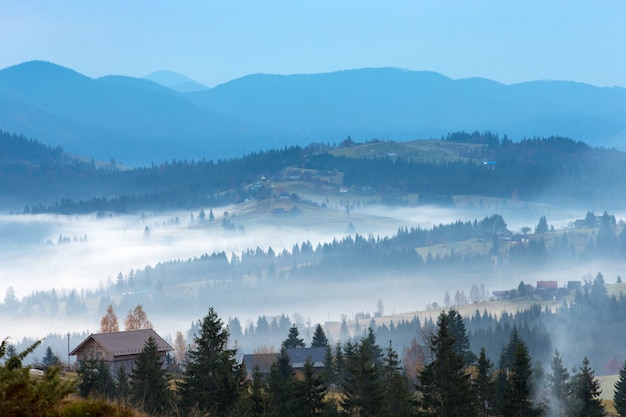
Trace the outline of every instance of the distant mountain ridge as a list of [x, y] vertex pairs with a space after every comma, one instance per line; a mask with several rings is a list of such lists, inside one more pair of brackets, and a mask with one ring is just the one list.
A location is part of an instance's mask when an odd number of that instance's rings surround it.
[[[24, 134], [54, 146], [62, 146], [66, 152], [103, 160], [114, 158], [124, 164], [139, 166], [171, 159], [209, 159], [228, 158], [259, 150], [314, 142], [337, 143], [349, 136], [358, 141], [365, 141], [375, 138], [402, 141], [424, 138], [438, 138], [452, 131], [493, 131], [517, 140], [525, 137], [562, 135], [594, 145], [624, 149], [626, 144], [626, 88], [602, 88], [579, 83], [556, 81], [540, 81], [509, 85], [479, 78], [454, 80], [434, 72], [400, 70], [392, 68], [373, 68], [306, 75], [250, 75], [201, 91], [181, 93], [146, 79], [112, 76], [93, 79], [66, 68], [46, 62], [33, 61], [0, 70], [0, 130]], [[160, 73], [161, 83], [176, 83], [177, 74]]]
[[181, 74], [170, 71], [162, 70], [149, 74], [142, 78], [156, 83], [178, 92], [181, 93], [209, 90], [209, 87]]

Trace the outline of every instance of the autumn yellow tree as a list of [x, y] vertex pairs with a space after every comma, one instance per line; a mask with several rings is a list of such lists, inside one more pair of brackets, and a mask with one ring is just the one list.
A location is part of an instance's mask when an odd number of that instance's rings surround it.
[[176, 337], [174, 343], [174, 354], [176, 361], [179, 365], [184, 365], [186, 358], [187, 352], [186, 341], [181, 331], [177, 331]]
[[152, 323], [147, 319], [147, 316], [141, 304], [139, 304], [133, 310], [129, 310], [128, 314], [124, 322], [125, 330], [153, 329]]
[[116, 315], [111, 304], [107, 308], [106, 314], [102, 318], [100, 324], [100, 333], [118, 332], [119, 330], [118, 320]]

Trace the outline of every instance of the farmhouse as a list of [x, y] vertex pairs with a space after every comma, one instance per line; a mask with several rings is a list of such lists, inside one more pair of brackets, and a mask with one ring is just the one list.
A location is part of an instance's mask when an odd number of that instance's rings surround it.
[[75, 348], [70, 354], [76, 356], [78, 362], [90, 359], [94, 359], [105, 362], [108, 366], [112, 373], [116, 372], [120, 367], [124, 366], [126, 370], [131, 370], [139, 353], [141, 352], [150, 336], [155, 340], [158, 347], [158, 352], [164, 363], [167, 352], [174, 349], [152, 329], [142, 329], [138, 330], [93, 334], [88, 337]]
[[[302, 371], [308, 357], [313, 364], [314, 371], [319, 371], [324, 368], [324, 360], [327, 348], [321, 347], [315, 348], [294, 348], [286, 349], [287, 354], [290, 358], [292, 368], [296, 371]], [[278, 353], [265, 353], [263, 354], [247, 354], [243, 356], [242, 366], [248, 378], [251, 378], [254, 368], [258, 366], [261, 373], [265, 375], [269, 374], [271, 365], [276, 361], [279, 355]]]

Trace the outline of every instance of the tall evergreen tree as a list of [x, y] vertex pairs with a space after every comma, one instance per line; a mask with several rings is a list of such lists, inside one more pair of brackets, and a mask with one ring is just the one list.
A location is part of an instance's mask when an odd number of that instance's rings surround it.
[[508, 401], [510, 417], [527, 417], [539, 415], [539, 411], [535, 408], [531, 401], [531, 380], [532, 374], [531, 359], [525, 343], [521, 341], [514, 346], [514, 360], [509, 373], [509, 396]]
[[335, 360], [332, 353], [332, 348], [327, 344], [324, 359], [324, 368], [322, 373], [325, 385], [329, 387], [337, 383], [337, 373]]
[[254, 417], [263, 417], [269, 415], [270, 405], [270, 399], [267, 384], [258, 365], [256, 365], [252, 372], [252, 377], [246, 384], [248, 388], [244, 390], [244, 394], [241, 398], [242, 404], [239, 405], [241, 412], [238, 414]]
[[449, 317], [449, 331], [450, 335], [454, 340], [454, 350], [463, 356], [466, 365], [471, 365], [476, 361], [476, 357], [474, 353], [471, 352], [469, 338], [467, 334], [465, 325], [462, 316], [454, 309], [450, 309], [448, 313]]
[[222, 416], [231, 416], [239, 397], [243, 381], [242, 371], [236, 360], [236, 349], [228, 349], [229, 335], [228, 327], [224, 327], [212, 306], [205, 317], [198, 324], [198, 334], [193, 335], [195, 348], [188, 352], [188, 358], [180, 388], [181, 404], [184, 409], [189, 410], [196, 408], [203, 413]]
[[123, 405], [126, 405], [130, 395], [130, 381], [129, 376], [124, 366], [120, 366], [116, 373], [116, 377], [115, 396], [117, 401]]
[[626, 361], [620, 371], [618, 379], [614, 385], [614, 394], [613, 398], [614, 402], [614, 406], [617, 412], [620, 417], [626, 417]]
[[300, 337], [298, 329], [296, 325], [293, 325], [290, 329], [286, 340], [281, 344], [286, 348], [302, 348], [306, 347], [306, 345], [303, 338]]
[[547, 378], [547, 386], [549, 394], [549, 398], [547, 399], [550, 416], [559, 417], [564, 414], [569, 394], [570, 385], [569, 384], [569, 373], [564, 365], [563, 366], [562, 358], [558, 351], [555, 351], [551, 364], [551, 371]]
[[102, 361], [91, 358], [82, 360], [79, 363], [78, 375], [79, 379], [78, 387], [79, 395], [83, 397], [94, 396], [102, 396], [108, 398], [113, 398], [115, 391], [115, 382], [111, 374], [109, 367]]
[[380, 415], [382, 402], [383, 388], [381, 382], [379, 369], [377, 364], [376, 351], [377, 346], [371, 346], [371, 341], [366, 337], [361, 340], [354, 348], [353, 352], [346, 351], [346, 357], [347, 361], [346, 370], [346, 374], [343, 386], [344, 392], [344, 396], [341, 403], [343, 409], [352, 415], [357, 415], [361, 417], [372, 417]]
[[324, 399], [327, 389], [321, 376], [314, 373], [314, 364], [308, 357], [304, 364], [303, 373], [303, 380], [297, 382], [297, 397], [299, 400], [300, 405], [297, 414], [304, 417], [320, 416], [324, 410]]
[[585, 357], [578, 373], [573, 375], [567, 414], [568, 417], [604, 417], [606, 413], [600, 398], [601, 390], [599, 381], [594, 377], [594, 372], [590, 367], [588, 358]]
[[419, 404], [419, 412], [420, 416], [446, 417], [475, 416], [477, 413], [470, 383], [470, 376], [466, 371], [464, 358], [454, 347], [455, 340], [450, 333], [450, 319], [448, 313], [442, 312], [439, 317], [437, 334], [430, 334], [429, 347], [433, 360], [425, 366], [418, 379], [418, 389], [422, 395]]
[[276, 361], [270, 367], [270, 373], [268, 383], [273, 413], [276, 417], [290, 417], [296, 412], [297, 406], [295, 391], [295, 382], [294, 373], [290, 358], [286, 351], [286, 347], [283, 345]]
[[487, 417], [491, 408], [493, 407], [494, 393], [494, 384], [492, 378], [493, 377], [492, 372], [493, 365], [486, 355], [485, 349], [481, 347], [481, 349], [477, 363], [477, 373], [474, 385], [474, 390], [476, 394], [478, 410], [480, 416]]
[[320, 324], [317, 324], [314, 333], [311, 343], [311, 347], [328, 347], [329, 345], [328, 340]]
[[409, 388], [409, 382], [404, 372], [397, 352], [393, 349], [391, 341], [390, 341], [383, 360], [382, 379], [384, 390], [383, 402], [381, 414], [387, 417], [403, 417], [411, 415], [414, 410], [412, 402], [412, 394]]
[[130, 400], [139, 408], [152, 415], [163, 415], [172, 408], [172, 394], [169, 388], [169, 377], [163, 366], [163, 362], [159, 356], [156, 340], [150, 336], [136, 359], [135, 364], [130, 376]]
[[50, 346], [49, 345], [46, 349], [45, 354], [43, 358], [41, 363], [46, 370], [51, 367], [53, 366], [57, 366], [58, 367], [62, 366], [62, 362], [58, 356], [54, 354]]

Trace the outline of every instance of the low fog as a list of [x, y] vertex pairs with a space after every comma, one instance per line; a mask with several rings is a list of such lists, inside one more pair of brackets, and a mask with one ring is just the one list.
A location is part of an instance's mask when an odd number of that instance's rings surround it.
[[[238, 211], [238, 206], [214, 208], [215, 222], [198, 225], [191, 220], [199, 213], [186, 211], [159, 214], [90, 216], [14, 215], [0, 217], [0, 228], [5, 232], [0, 235], [0, 297], [12, 290], [18, 299], [34, 292], [54, 289], [60, 293], [111, 287], [117, 276], [172, 260], [183, 260], [223, 251], [229, 257], [258, 247], [266, 251], [271, 247], [276, 254], [284, 250], [291, 251], [293, 246], [308, 241], [313, 247], [354, 233], [382, 237], [395, 235], [400, 227], [419, 227], [429, 229], [436, 225], [478, 219], [497, 213], [496, 208], [464, 210], [428, 207], [402, 208], [371, 205], [355, 208], [349, 215], [342, 209], [320, 211], [323, 217], [302, 216], [288, 221], [273, 217], [257, 218]], [[339, 282], [281, 280], [277, 285], [252, 279], [246, 287], [208, 295], [203, 310], [193, 314], [168, 313], [146, 311], [159, 334], [174, 336], [177, 331], [187, 332], [192, 322], [199, 320], [212, 305], [224, 321], [237, 316], [245, 329], [260, 316], [274, 317], [285, 313], [294, 322], [301, 320], [310, 325], [353, 319], [361, 313], [375, 313], [379, 299], [384, 303], [385, 315], [396, 315], [422, 310], [433, 303], [443, 306], [445, 292], [452, 294], [459, 290], [469, 294], [471, 285], [484, 286], [487, 292], [516, 288], [520, 281], [534, 285], [537, 280], [557, 280], [562, 287], [569, 280], [581, 280], [602, 272], [608, 282], [615, 282], [616, 275], [626, 276], [624, 264], [591, 262], [583, 267], [563, 265], [546, 270], [502, 271], [469, 270], [460, 266], [415, 273], [374, 273]], [[90, 316], [66, 319], [62, 313], [55, 319], [45, 317], [18, 319], [3, 323], [2, 338], [42, 337], [50, 333], [97, 332], [104, 311], [98, 311], [97, 302], [86, 305]], [[550, 225], [557, 229], [568, 227], [574, 219], [584, 218], [585, 212], [561, 211], [537, 207], [507, 211], [502, 214], [510, 230], [516, 234], [524, 226], [534, 229], [540, 216], [546, 215]], [[240, 228], [234, 231], [223, 229], [222, 222], [225, 213]], [[116, 311], [121, 323], [128, 311]], [[444, 244], [433, 250], [443, 251], [450, 250]]]

